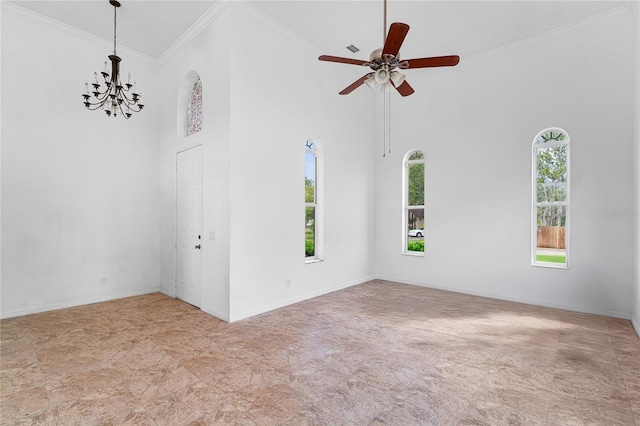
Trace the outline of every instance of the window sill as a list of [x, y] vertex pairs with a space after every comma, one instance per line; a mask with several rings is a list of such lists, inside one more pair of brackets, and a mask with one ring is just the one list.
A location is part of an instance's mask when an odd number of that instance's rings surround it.
[[305, 264], [309, 264], [318, 263], [322, 262], [323, 260], [319, 258], [306, 258], [305, 260]]
[[403, 252], [402, 255], [414, 257], [424, 257], [424, 252], [414, 252], [406, 251], [408, 252]]
[[554, 269], [569, 269], [568, 265], [549, 262], [535, 262], [537, 263], [532, 263], [532, 265], [530, 266], [537, 267], [547, 268]]

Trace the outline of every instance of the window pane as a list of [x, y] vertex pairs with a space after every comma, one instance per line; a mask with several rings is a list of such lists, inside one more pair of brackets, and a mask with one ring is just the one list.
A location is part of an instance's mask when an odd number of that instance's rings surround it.
[[315, 145], [311, 139], [308, 139], [305, 145], [307, 149], [314, 151], [316, 150]]
[[305, 257], [315, 256], [315, 207], [305, 207]]
[[536, 152], [537, 174], [536, 172], [537, 186], [537, 202], [566, 202], [566, 192], [567, 162], [567, 146], [556, 146], [558, 147], [537, 148]]
[[566, 135], [564, 132], [557, 130], [553, 130], [542, 134], [537, 138], [536, 143], [537, 144], [543, 144], [549, 142], [558, 141], [562, 141], [566, 140]]
[[202, 85], [199, 76], [195, 81], [192, 90], [189, 102], [189, 105], [187, 113], [187, 136], [201, 131], [202, 127]]
[[424, 156], [422, 152], [420, 151], [415, 151], [410, 155], [408, 159], [409, 161], [414, 160], [419, 160], [424, 159]]
[[536, 261], [541, 262], [561, 264], [566, 264], [566, 206], [547, 206], [537, 208], [536, 254]]
[[408, 164], [408, 206], [415, 206], [424, 205], [424, 163], [420, 163], [416, 164]]
[[315, 193], [316, 167], [316, 163], [315, 154], [306, 151], [305, 158], [305, 203], [315, 203]]
[[424, 208], [418, 209], [409, 209], [407, 212], [407, 251], [424, 252], [424, 237], [425, 233], [424, 228]]

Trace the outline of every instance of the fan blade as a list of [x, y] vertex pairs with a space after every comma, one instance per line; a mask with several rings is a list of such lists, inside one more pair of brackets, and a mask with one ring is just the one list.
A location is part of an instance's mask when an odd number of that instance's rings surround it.
[[405, 97], [410, 95], [414, 93], [414, 90], [405, 79], [399, 86], [395, 86], [392, 81], [390, 81], [392, 85], [394, 85], [394, 86], [401, 96]]
[[341, 63], [357, 65], [361, 66], [363, 65], [367, 65], [370, 63], [367, 61], [362, 60], [347, 58], [340, 57], [325, 55], [321, 55], [318, 59], [322, 61], [334, 62]]
[[[450, 56], [446, 56], [423, 58], [404, 60], [400, 64], [400, 68], [404, 69], [411, 68], [420, 68], [435, 67], [454, 66], [459, 63], [459, 56], [455, 55]], [[409, 66], [404, 66], [405, 61]]]
[[409, 30], [409, 25], [402, 23], [393, 23], [390, 27], [389, 31], [386, 38], [382, 53], [383, 55], [388, 54], [393, 55], [394, 57], [398, 55], [401, 46]]
[[363, 84], [373, 73], [370, 73], [365, 75], [344, 89], [340, 92], [338, 93], [341, 95], [345, 95], [350, 93], [357, 88]]

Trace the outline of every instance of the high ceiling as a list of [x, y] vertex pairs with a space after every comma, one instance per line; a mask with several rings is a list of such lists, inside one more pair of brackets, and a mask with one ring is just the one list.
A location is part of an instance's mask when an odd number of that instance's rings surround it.
[[[412, 26], [400, 54], [405, 58], [457, 54], [465, 58], [591, 17], [629, 3], [618, 1], [482, 1], [389, 0], [387, 26], [396, 21], [404, 22]], [[262, 0], [247, 0], [248, 4], [281, 24], [326, 54], [349, 57], [368, 58], [369, 53], [382, 45], [383, 31], [383, 2], [363, 0], [278, 1]], [[121, 0], [122, 6], [118, 10], [118, 45], [133, 49], [157, 59], [211, 7], [215, 7], [216, 0], [187, 1]], [[110, 41], [113, 39], [113, 7], [105, 0], [70, 1], [42, 0], [36, 1], [22, 0], [11, 3]], [[354, 55], [345, 48], [352, 43], [362, 51]], [[283, 55], [287, 52], [276, 52]]]

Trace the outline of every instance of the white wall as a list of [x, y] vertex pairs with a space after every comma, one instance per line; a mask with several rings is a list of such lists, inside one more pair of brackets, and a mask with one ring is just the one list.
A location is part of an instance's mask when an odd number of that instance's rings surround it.
[[[234, 10], [238, 31], [233, 43], [231, 88], [231, 260], [231, 320], [239, 319], [310, 297], [371, 279], [374, 233], [372, 212], [374, 203], [372, 150], [374, 110], [370, 103], [373, 95], [364, 90], [344, 98], [336, 93], [358, 77], [344, 76], [335, 64], [323, 64], [317, 61], [318, 51], [246, 6], [238, 6]], [[326, 257], [322, 263], [304, 264], [304, 145], [309, 137], [321, 141], [325, 162], [324, 176], [325, 226], [324, 240]], [[291, 287], [284, 286], [286, 278], [291, 278]]]
[[[318, 52], [246, 4], [232, 3], [203, 32], [163, 65], [162, 79], [170, 83], [167, 89], [169, 110], [163, 122], [162, 186], [163, 190], [162, 260], [161, 287], [166, 294], [173, 294], [175, 255], [173, 246], [175, 219], [172, 208], [175, 188], [175, 152], [197, 142], [204, 146], [204, 235], [215, 232], [215, 241], [204, 239], [203, 254], [205, 260], [203, 310], [224, 319], [233, 321], [343, 287], [368, 280], [372, 277], [373, 241], [373, 217], [367, 214], [374, 206], [373, 163], [368, 147], [372, 139], [373, 107], [366, 106], [372, 95], [366, 91], [345, 99], [336, 94], [354, 78], [317, 63]], [[327, 206], [325, 218], [325, 242], [327, 257], [320, 263], [305, 265], [303, 200], [304, 143], [310, 137], [321, 141], [325, 156], [325, 201]], [[191, 71], [196, 71], [202, 78], [204, 97], [204, 128], [196, 139], [175, 137], [178, 109], [173, 99], [177, 99], [180, 80]], [[285, 279], [291, 279], [291, 287], [285, 287]], [[278, 60], [286, 55], [287, 61]]]
[[[158, 173], [157, 126], [158, 103], [153, 91], [144, 89], [155, 87], [154, 64], [119, 49], [124, 73], [131, 72], [140, 83], [149, 107], [128, 121], [106, 117], [104, 113], [87, 111], [81, 102], [85, 81], [90, 81], [112, 50], [109, 44], [22, 12], [16, 7], [3, 2], [2, 7], [2, 263], [1, 316], [7, 317], [157, 290], [159, 250], [157, 209], [160, 195], [157, 190]], [[101, 276], [107, 278], [107, 285], [99, 285]]]
[[[175, 196], [176, 183], [175, 169], [177, 152], [201, 144], [203, 148], [203, 239], [202, 243], [203, 259], [203, 298], [201, 308], [205, 311], [225, 320], [229, 318], [229, 173], [230, 166], [229, 149], [230, 144], [229, 121], [230, 82], [229, 67], [229, 35], [232, 31], [230, 16], [222, 5], [216, 12], [217, 18], [176, 54], [165, 61], [161, 68], [162, 80], [166, 82], [164, 94], [164, 113], [161, 148], [162, 224], [160, 287], [164, 293], [175, 296]], [[201, 132], [185, 137], [184, 119], [188, 97], [181, 96], [181, 89], [190, 90], [195, 72], [200, 76], [203, 89], [203, 127]], [[215, 240], [208, 239], [213, 231]]]
[[[633, 121], [637, 147], [640, 132], [633, 106], [632, 26], [630, 14], [619, 11], [585, 25], [573, 27], [471, 60], [463, 58], [458, 68], [406, 72], [417, 93], [406, 99], [393, 98], [393, 154], [381, 159], [381, 135], [375, 107], [380, 99], [364, 87], [343, 98], [336, 93], [358, 77], [339, 65], [316, 62], [319, 52], [243, 3], [231, 2], [209, 27], [160, 64], [121, 50], [124, 71], [131, 71], [144, 86], [147, 109], [126, 122], [87, 112], [80, 101], [83, 85], [110, 52], [109, 44], [18, 13], [15, 7], [2, 4], [2, 260], [1, 317], [6, 317], [156, 290], [175, 294], [175, 158], [177, 151], [202, 143], [204, 151], [204, 236], [215, 233], [216, 239], [203, 242], [204, 270], [203, 311], [232, 321], [376, 277], [622, 317], [640, 316], [640, 274], [634, 272], [640, 237], [631, 216], [607, 217], [604, 211], [637, 208], [638, 177], [633, 178]], [[549, 126], [562, 126], [572, 137], [571, 269], [565, 271], [530, 267], [530, 144], [537, 131]], [[405, 151], [415, 148], [423, 150], [427, 159], [427, 256], [419, 258], [401, 256], [401, 159]], [[305, 140], [310, 137], [321, 142], [325, 158], [325, 260], [315, 264], [304, 264], [302, 208]], [[202, 77], [204, 96], [204, 127], [202, 133], [184, 139], [179, 131], [178, 94], [194, 71]], [[99, 277], [107, 277], [109, 285], [99, 286]]]
[[[633, 86], [631, 17], [626, 8], [614, 13], [476, 58], [462, 58], [458, 68], [407, 74], [417, 93], [393, 105], [392, 133], [395, 155], [377, 161], [377, 273], [380, 277], [428, 286], [628, 318], [632, 308], [634, 263], [633, 252], [633, 221], [630, 215], [607, 218], [606, 210], [631, 210], [633, 195], [633, 96], [629, 88]], [[531, 143], [537, 132], [551, 126], [563, 127], [571, 137], [571, 255], [569, 270], [530, 267]], [[426, 158], [426, 254], [424, 258], [401, 256], [401, 156], [412, 148], [422, 149]]]

